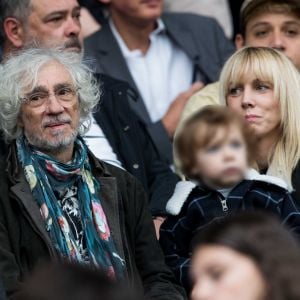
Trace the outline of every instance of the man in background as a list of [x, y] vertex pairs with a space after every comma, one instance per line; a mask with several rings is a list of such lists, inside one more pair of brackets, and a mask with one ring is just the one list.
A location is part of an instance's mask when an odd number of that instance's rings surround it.
[[151, 1], [127, 0], [99, 0], [101, 4], [105, 5], [109, 13], [109, 21], [103, 24], [101, 30], [92, 35], [85, 40], [85, 56], [92, 59], [93, 64], [100, 72], [128, 82], [139, 92], [139, 101], [130, 102], [132, 108], [143, 121], [159, 154], [167, 163], [172, 164], [172, 138], [180, 116], [188, 98], [206, 84], [216, 81], [223, 63], [233, 51], [232, 45], [226, 38], [222, 30], [215, 20], [207, 17], [189, 14], [162, 14], [163, 0]]

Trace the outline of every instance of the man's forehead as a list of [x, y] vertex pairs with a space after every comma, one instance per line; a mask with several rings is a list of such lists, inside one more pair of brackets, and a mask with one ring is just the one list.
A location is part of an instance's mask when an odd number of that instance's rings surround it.
[[276, 25], [295, 24], [300, 25], [300, 18], [293, 14], [276, 12], [263, 12], [249, 20], [246, 26], [246, 28], [250, 30], [254, 27], [258, 26], [259, 25]]
[[36, 77], [34, 81], [26, 87], [26, 92], [31, 91], [31, 90], [36, 88], [37, 87], [43, 87], [52, 86], [63, 83], [66, 84], [70, 84], [70, 85], [74, 83], [71, 75], [68, 69], [62, 64], [56, 61], [49, 61], [42, 66], [37, 70], [36, 71]]
[[64, 11], [71, 11], [75, 9], [79, 9], [80, 7], [77, 1], [78, 0], [31, 0], [30, 3], [31, 10], [35, 12], [37, 11], [44, 14], [44, 15], [55, 12]]

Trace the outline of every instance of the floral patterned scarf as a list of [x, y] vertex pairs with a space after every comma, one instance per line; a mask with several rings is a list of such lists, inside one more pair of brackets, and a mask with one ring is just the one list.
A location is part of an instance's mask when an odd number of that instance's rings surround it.
[[123, 278], [124, 270], [124, 262], [117, 253], [114, 243], [111, 237], [105, 214], [102, 208], [99, 192], [100, 187], [99, 183], [92, 175], [87, 152], [87, 148], [82, 139], [78, 137], [75, 142], [74, 155], [73, 161], [67, 164], [59, 162], [30, 145], [25, 137], [21, 137], [16, 140], [18, 156], [25, 171], [25, 176], [29, 184], [33, 195], [38, 204], [48, 232], [55, 247], [61, 256], [77, 262], [84, 262], [74, 238], [73, 234], [58, 202], [52, 187], [65, 187], [76, 185], [78, 189], [78, 200], [80, 211], [82, 225], [86, 241], [87, 250], [89, 257], [89, 261], [103, 270], [109, 277], [119, 279]]

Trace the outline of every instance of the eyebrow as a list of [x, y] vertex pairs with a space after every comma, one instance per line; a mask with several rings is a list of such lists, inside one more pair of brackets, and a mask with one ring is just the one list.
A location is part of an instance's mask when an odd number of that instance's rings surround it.
[[44, 92], [48, 92], [48, 89], [44, 86], [36, 86], [32, 91], [26, 94], [27, 96], [31, 95], [35, 93]]
[[[269, 27], [273, 26], [268, 22], [258, 22], [260, 23], [256, 23], [249, 28], [250, 30], [260, 26], [271, 26]], [[300, 22], [296, 21], [287, 21], [283, 23], [283, 26], [290, 25], [295, 25], [300, 26]]]
[[73, 84], [72, 84], [68, 82], [62, 82], [64, 83], [59, 83], [54, 85], [53, 90], [56, 91], [63, 88], [69, 87], [73, 87]]
[[287, 21], [286, 23], [285, 21], [283, 25], [295, 25], [300, 26], [300, 22], [298, 21]]
[[[50, 19], [52, 18], [50, 17], [54, 17], [58, 15], [64, 15], [64, 16], [68, 14], [69, 10], [67, 9], [63, 10], [60, 10], [54, 11], [43, 17], [42, 21], [46, 21]], [[72, 16], [77, 12], [81, 10], [81, 7], [79, 6], [77, 6], [73, 8], [71, 12]]]
[[[29, 95], [40, 92], [47, 92], [48, 94], [49, 90], [44, 86], [41, 85], [37, 86], [29, 93], [26, 94]], [[61, 82], [63, 83], [58, 83], [53, 86], [53, 90], [55, 91], [62, 88], [67, 87], [72, 87], [73, 85], [72, 83], [68, 82]]]

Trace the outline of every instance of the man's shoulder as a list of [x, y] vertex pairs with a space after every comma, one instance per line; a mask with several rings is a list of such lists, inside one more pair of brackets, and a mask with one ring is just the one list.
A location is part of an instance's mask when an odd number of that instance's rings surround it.
[[183, 13], [173, 12], [171, 13], [164, 13], [162, 16], [162, 20], [168, 25], [173, 23], [173, 22], [178, 24], [176, 25], [188, 25], [193, 27], [204, 26], [208, 25], [211, 26], [216, 26], [218, 25], [217, 21], [213, 18], [212, 17], [204, 16], [192, 13]]

